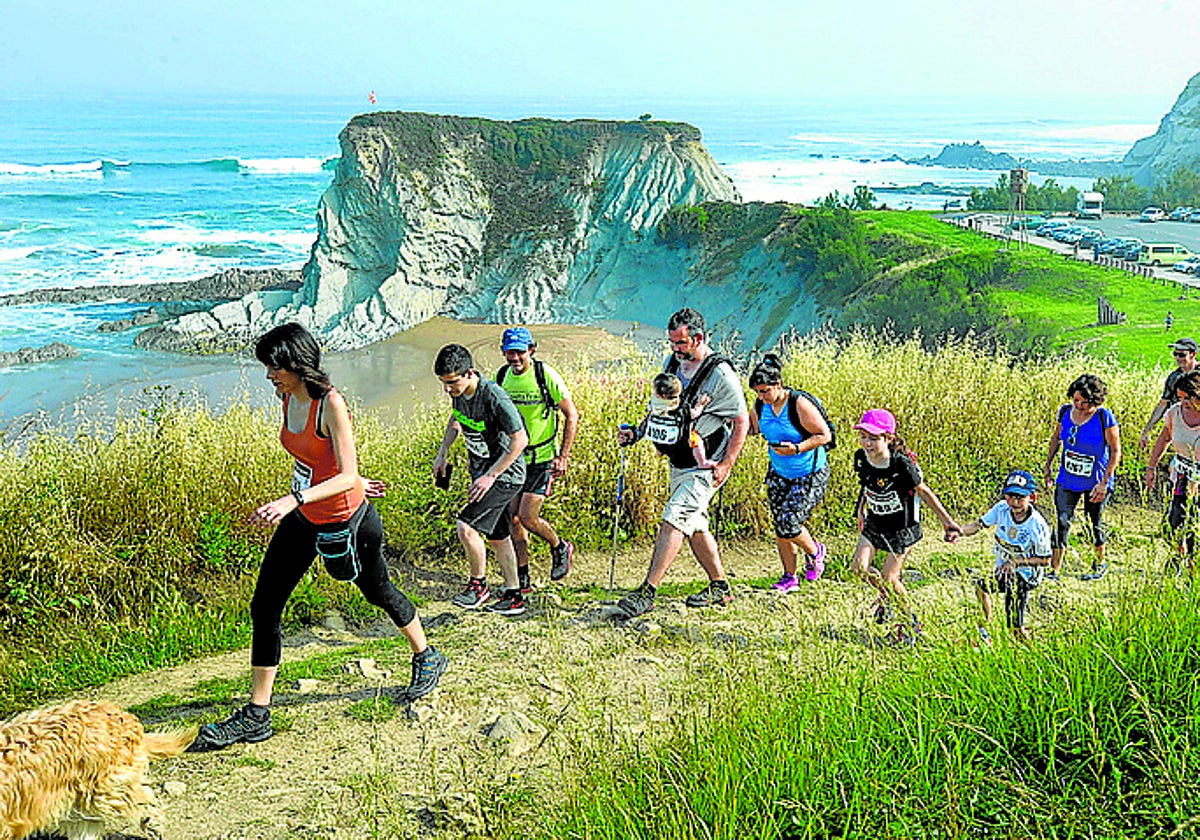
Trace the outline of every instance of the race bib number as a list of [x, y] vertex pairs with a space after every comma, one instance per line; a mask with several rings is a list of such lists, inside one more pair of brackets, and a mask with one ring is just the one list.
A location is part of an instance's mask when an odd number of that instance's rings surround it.
[[486, 441], [482, 435], [468, 432], [465, 436], [466, 447], [470, 455], [480, 459], [486, 459], [490, 457], [490, 452]]
[[1091, 455], [1087, 455], [1069, 450], [1064, 450], [1063, 465], [1065, 472], [1071, 475], [1081, 477], [1091, 477], [1094, 471], [1095, 457]]
[[1023, 547], [1015, 544], [1002, 541], [997, 539], [995, 543], [995, 550], [998, 563], [1012, 562], [1015, 566], [1025, 559], [1027, 552]]
[[870, 512], [880, 516], [901, 513], [903, 508], [899, 495], [895, 490], [882, 493], [866, 491], [866, 499]]
[[298, 461], [294, 462], [294, 468], [291, 486], [293, 492], [300, 492], [311, 487], [312, 483], [313, 472], [312, 468]]
[[1175, 459], [1175, 466], [1178, 473], [1183, 476], [1190, 482], [1200, 481], [1200, 465], [1195, 461], [1177, 456]]
[[674, 444], [680, 439], [681, 426], [670, 417], [651, 414], [647, 423], [645, 436], [651, 443], [667, 446]]

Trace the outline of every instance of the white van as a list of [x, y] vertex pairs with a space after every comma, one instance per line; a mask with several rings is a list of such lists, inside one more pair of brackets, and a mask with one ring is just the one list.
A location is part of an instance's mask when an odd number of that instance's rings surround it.
[[1104, 194], [1093, 191], [1087, 191], [1078, 193], [1077, 200], [1077, 218], [1082, 219], [1092, 218], [1101, 220], [1103, 213]]
[[1137, 262], [1142, 265], [1158, 266], [1163, 265], [1173, 265], [1191, 256], [1191, 252], [1184, 246], [1176, 243], [1147, 243], [1142, 246]]

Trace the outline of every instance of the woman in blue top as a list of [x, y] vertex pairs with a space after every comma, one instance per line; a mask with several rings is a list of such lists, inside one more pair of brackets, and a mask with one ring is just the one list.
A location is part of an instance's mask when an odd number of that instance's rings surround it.
[[770, 467], [766, 476], [767, 496], [773, 519], [777, 545], [784, 574], [771, 588], [782, 593], [791, 592], [800, 587], [796, 576], [800, 550], [806, 555], [805, 576], [808, 581], [818, 581], [824, 570], [825, 546], [813, 538], [805, 523], [828, 489], [829, 477], [826, 448], [833, 438], [829, 425], [813, 402], [782, 385], [782, 362], [776, 354], [767, 354], [751, 373], [749, 384], [758, 396], [751, 418], [751, 434], [762, 434], [769, 446]]
[[1120, 445], [1118, 423], [1113, 413], [1102, 405], [1107, 394], [1107, 386], [1097, 375], [1085, 374], [1073, 381], [1066, 392], [1072, 403], [1060, 407], [1054, 432], [1050, 438], [1045, 473], [1046, 485], [1056, 484], [1055, 495], [1057, 523], [1052, 535], [1051, 577], [1055, 577], [1060, 570], [1072, 520], [1079, 500], [1084, 498], [1084, 510], [1091, 524], [1095, 557], [1091, 573], [1083, 576], [1085, 580], [1100, 579], [1108, 569], [1105, 563], [1105, 533], [1100, 518], [1114, 484], [1114, 475], [1120, 459]]

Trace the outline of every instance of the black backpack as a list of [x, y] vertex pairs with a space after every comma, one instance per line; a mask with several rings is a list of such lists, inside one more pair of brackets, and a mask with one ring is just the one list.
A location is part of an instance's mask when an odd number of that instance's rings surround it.
[[[540, 360], [534, 359], [533, 364], [536, 383], [539, 389], [543, 406], [543, 417], [547, 417], [557, 409], [558, 403], [554, 401], [549, 391], [543, 364]], [[557, 412], [554, 416], [554, 424], [550, 436], [544, 440], [535, 442], [531, 440], [525, 450], [532, 453], [557, 437], [559, 426]], [[495, 383], [503, 388], [503, 382], [511, 367], [506, 364], [498, 370], [495, 377]]]
[[[836, 425], [828, 415], [825, 408], [820, 400], [808, 392], [801, 389], [789, 389], [787, 404], [789, 419], [792, 424], [805, 438], [810, 437], [812, 433], [804, 427], [800, 419], [796, 399], [801, 396], [813, 404], [830, 429], [830, 442], [823, 445], [827, 452], [835, 449], [837, 445]], [[755, 399], [754, 410], [761, 423], [762, 414], [765, 406], [761, 399]]]
[[[535, 377], [542, 399], [544, 416], [548, 416], [552, 410], [556, 409], [558, 404], [553, 399], [549, 391], [543, 364], [540, 360], [534, 359], [533, 364]], [[497, 384], [502, 386], [511, 366], [506, 364], [497, 371], [495, 378]]]

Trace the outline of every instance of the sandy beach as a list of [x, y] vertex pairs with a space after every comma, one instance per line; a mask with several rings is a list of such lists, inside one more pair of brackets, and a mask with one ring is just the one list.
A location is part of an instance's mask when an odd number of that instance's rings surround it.
[[[443, 317], [437, 317], [388, 339], [356, 350], [330, 354], [324, 358], [325, 368], [336, 385], [353, 400], [387, 418], [413, 407], [435, 404], [444, 396], [433, 371], [433, 363], [439, 349], [447, 343], [461, 343], [470, 350], [480, 371], [490, 378], [505, 361], [499, 347], [503, 330], [510, 325], [462, 322]], [[620, 357], [635, 348], [647, 351], [665, 348], [665, 325], [657, 326], [611, 320], [598, 326], [566, 324], [541, 324], [528, 326], [538, 344], [537, 355], [549, 363], [561, 366], [581, 357], [596, 361]]]

